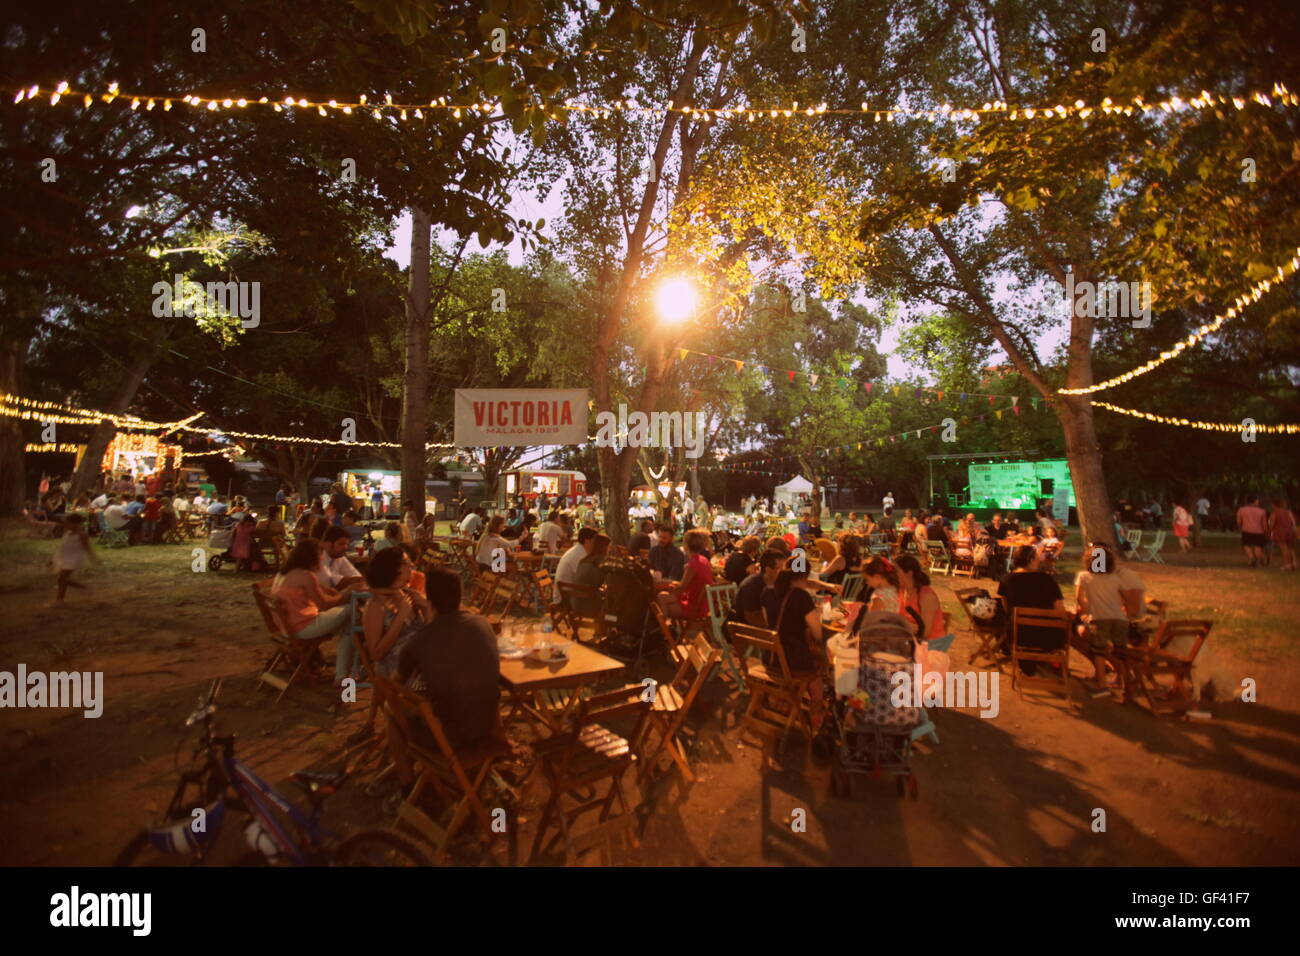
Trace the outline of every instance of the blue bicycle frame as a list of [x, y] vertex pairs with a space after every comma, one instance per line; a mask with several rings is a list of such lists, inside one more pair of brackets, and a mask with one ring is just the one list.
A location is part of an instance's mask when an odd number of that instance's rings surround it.
[[283, 827], [268, 802], [289, 816], [293, 822], [307, 837], [306, 849], [313, 850], [334, 837], [333, 833], [319, 824], [319, 806], [311, 816], [304, 813], [237, 759], [224, 756], [222, 766], [228, 780], [244, 800], [250, 812], [272, 836], [290, 862], [297, 866], [309, 866], [313, 862], [303, 849]]

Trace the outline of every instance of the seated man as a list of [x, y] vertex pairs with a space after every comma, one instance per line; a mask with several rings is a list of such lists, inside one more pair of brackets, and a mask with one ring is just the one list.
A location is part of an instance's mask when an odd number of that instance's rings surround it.
[[359, 516], [355, 510], [350, 509], [343, 514], [342, 529], [348, 534], [351, 544], [354, 546], [366, 537], [366, 527], [359, 525]]
[[324, 534], [320, 563], [316, 573], [319, 583], [324, 587], [330, 587], [340, 591], [351, 588], [365, 590], [365, 579], [347, 557], [347, 551], [352, 542], [348, 532], [342, 528], [330, 527]]
[[[1061, 611], [1065, 610], [1062, 592], [1054, 577], [1040, 570], [1038, 551], [1030, 545], [1018, 547], [1012, 558], [1012, 571], [1003, 578], [999, 586], [998, 594], [1005, 608], [1007, 624], [1005, 635], [1001, 643], [1003, 652], [1009, 654], [1013, 633], [1014, 609], [1018, 607]], [[1018, 637], [1020, 645], [1030, 649], [1045, 649], [1044, 638], [1050, 638], [1053, 633], [1043, 628], [1022, 627]], [[1026, 675], [1034, 674], [1038, 662], [1026, 661], [1020, 665]]]
[[740, 548], [729, 555], [724, 564], [723, 576], [726, 581], [740, 585], [749, 575], [749, 568], [757, 561], [761, 548], [761, 543], [757, 537], [746, 537], [740, 543]]
[[[400, 654], [396, 677], [399, 684], [416, 675], [415, 687], [427, 696], [451, 746], [459, 750], [499, 737], [499, 658], [497, 640], [491, 625], [485, 617], [461, 610], [461, 582], [458, 575], [443, 568], [433, 568], [426, 573], [425, 591], [434, 611], [434, 618], [420, 628]], [[417, 733], [428, 734], [422, 727]]]
[[[578, 564], [574, 572], [573, 584], [598, 592], [604, 582], [604, 572], [601, 566], [607, 557], [611, 539], [603, 533], [596, 533], [589, 540], [589, 551]], [[584, 595], [580, 598], [576, 598], [574, 603], [578, 605], [572, 609], [583, 617], [592, 617], [599, 613], [600, 605], [599, 597], [589, 598]]]
[[576, 543], [563, 555], [558, 563], [555, 576], [555, 585], [552, 603], [559, 604], [562, 600], [559, 588], [559, 583], [574, 584], [578, 583], [577, 573], [579, 565], [591, 552], [597, 532], [589, 528], [581, 528], [578, 533]]
[[108, 503], [103, 512], [103, 520], [110, 531], [126, 531], [129, 526], [129, 519], [124, 508], [118, 501], [115, 496], [109, 496]]
[[768, 549], [759, 556], [759, 572], [749, 575], [739, 586], [732, 612], [732, 619], [760, 628], [767, 628], [768, 624], [762, 600], [765, 590], [773, 587], [780, 571], [784, 568], [787, 557], [783, 552], [775, 549]]
[[659, 524], [657, 528], [658, 543], [650, 549], [647, 561], [647, 565], [652, 572], [658, 572], [660, 584], [672, 581], [680, 581], [685, 570], [686, 560], [685, 554], [674, 545], [674, 532], [672, 526], [667, 524]]

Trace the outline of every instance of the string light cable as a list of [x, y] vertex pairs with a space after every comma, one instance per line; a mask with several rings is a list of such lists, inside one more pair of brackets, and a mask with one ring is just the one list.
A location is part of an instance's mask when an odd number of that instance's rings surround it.
[[1204, 431], [1231, 432], [1251, 431], [1264, 434], [1300, 434], [1300, 424], [1281, 424], [1277, 425], [1257, 424], [1252, 421], [1222, 423], [1197, 421], [1179, 417], [1165, 416], [1122, 407], [1101, 401], [1091, 401], [1092, 405], [1114, 412], [1162, 424], [1193, 428]]
[[1259, 301], [1272, 287], [1296, 272], [1300, 265], [1300, 247], [1297, 248], [1291, 259], [1277, 268], [1273, 275], [1262, 280], [1247, 292], [1237, 297], [1229, 308], [1160, 355], [1144, 364], [1112, 378], [1086, 387], [1059, 389], [1056, 394], [1069, 395], [1092, 394], [1126, 382], [1153, 370], [1176, 357], [1218, 330], [1228, 321], [1242, 314], [1247, 306]]
[[[618, 112], [656, 117], [671, 113], [700, 117], [705, 123], [724, 119], [784, 119], [830, 115], [872, 116], [875, 122], [924, 118], [931, 121], [979, 121], [989, 116], [1020, 120], [1076, 118], [1084, 120], [1096, 115], [1131, 115], [1158, 112], [1170, 113], [1228, 107], [1243, 110], [1251, 103], [1271, 109], [1300, 106], [1300, 98], [1279, 82], [1268, 92], [1258, 90], [1236, 97], [1205, 91], [1186, 97], [1176, 95], [1148, 102], [1142, 95], [1121, 103], [1109, 97], [1090, 104], [1081, 99], [1052, 106], [1012, 105], [1004, 101], [988, 101], [977, 107], [943, 105], [929, 108], [872, 105], [864, 101], [858, 108], [798, 103], [720, 107], [700, 107], [684, 104], [650, 105], [631, 99], [592, 103], [569, 97], [563, 104], [541, 105], [554, 120], [563, 112], [606, 118]], [[16, 90], [13, 103], [79, 101], [86, 109], [97, 103], [129, 102], [131, 111], [183, 106], [215, 112], [270, 106], [276, 113], [291, 109], [313, 109], [322, 116], [370, 113], [376, 120], [395, 114], [400, 120], [423, 119], [425, 111], [448, 113], [454, 118], [500, 116], [500, 102], [490, 98], [472, 102], [450, 102], [445, 95], [425, 102], [394, 102], [390, 93], [372, 102], [365, 93], [348, 100], [316, 100], [288, 95], [283, 98], [249, 94], [208, 98], [194, 94], [147, 94], [122, 91], [115, 81], [101, 95], [73, 88], [64, 80], [53, 91], [36, 84]]]

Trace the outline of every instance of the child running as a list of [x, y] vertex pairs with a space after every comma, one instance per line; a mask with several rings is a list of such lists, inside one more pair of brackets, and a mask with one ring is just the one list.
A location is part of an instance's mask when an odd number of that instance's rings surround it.
[[65, 595], [68, 587], [85, 588], [84, 584], [72, 580], [72, 573], [84, 567], [87, 557], [98, 563], [99, 559], [92, 550], [84, 527], [85, 517], [77, 512], [64, 517], [64, 533], [54, 554], [52, 563], [57, 574], [57, 599], [46, 606], [53, 608], [63, 607]]

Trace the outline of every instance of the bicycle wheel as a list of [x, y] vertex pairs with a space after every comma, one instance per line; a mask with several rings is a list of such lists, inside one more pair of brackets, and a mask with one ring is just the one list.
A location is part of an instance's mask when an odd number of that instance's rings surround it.
[[331, 855], [334, 865], [345, 866], [428, 866], [432, 864], [425, 851], [412, 841], [392, 831], [384, 830], [367, 830], [349, 836], [336, 847]]

